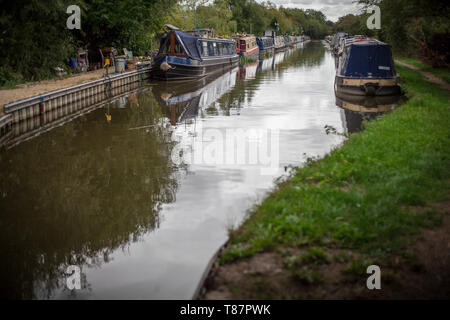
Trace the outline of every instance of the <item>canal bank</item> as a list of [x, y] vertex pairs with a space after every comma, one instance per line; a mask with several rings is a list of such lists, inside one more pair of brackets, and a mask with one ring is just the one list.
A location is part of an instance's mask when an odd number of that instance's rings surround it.
[[[409, 101], [400, 108], [365, 125], [365, 131], [351, 135], [343, 145], [320, 160], [311, 159], [305, 167], [296, 170], [288, 180], [279, 184], [265, 200], [253, 210], [241, 227], [230, 233], [230, 241], [219, 256], [206, 281], [201, 299], [261, 299], [412, 298], [448, 298], [450, 294], [450, 260], [448, 255], [450, 226], [449, 211], [449, 182], [450, 153], [448, 141], [450, 124], [448, 113], [449, 92], [427, 81], [418, 73], [397, 65]], [[367, 290], [367, 267], [371, 265], [377, 265], [381, 268], [382, 290]]]

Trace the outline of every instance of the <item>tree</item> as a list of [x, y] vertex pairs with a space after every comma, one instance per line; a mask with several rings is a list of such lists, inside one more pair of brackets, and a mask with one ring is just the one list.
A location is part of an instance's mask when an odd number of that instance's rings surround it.
[[450, 57], [448, 44], [450, 43], [450, 7], [446, 1], [436, 0], [359, 0], [358, 2], [366, 7], [370, 6], [374, 4], [380, 6], [382, 14], [382, 26], [380, 37], [393, 45], [394, 49], [403, 53], [414, 55], [418, 52], [421, 57], [436, 66], [449, 66], [450, 62]]

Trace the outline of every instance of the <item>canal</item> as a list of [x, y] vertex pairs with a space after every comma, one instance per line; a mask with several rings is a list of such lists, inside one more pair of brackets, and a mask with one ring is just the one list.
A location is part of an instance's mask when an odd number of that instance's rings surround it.
[[[344, 133], [351, 125], [346, 123], [345, 113], [339, 108], [333, 91], [335, 68], [334, 59], [321, 42], [310, 42], [298, 48], [279, 53], [272, 57], [198, 81], [170, 83], [150, 83], [92, 111], [36, 136], [0, 152], [0, 249], [2, 260], [0, 267], [1, 298], [89, 299], [191, 299], [208, 263], [220, 246], [226, 242], [229, 230], [242, 222], [247, 212], [275, 186], [276, 179], [288, 173], [290, 166], [301, 166], [308, 157], [322, 156], [343, 141], [343, 135], [327, 134], [326, 125]], [[66, 285], [66, 270], [71, 264], [81, 269], [81, 290], [69, 290]]]

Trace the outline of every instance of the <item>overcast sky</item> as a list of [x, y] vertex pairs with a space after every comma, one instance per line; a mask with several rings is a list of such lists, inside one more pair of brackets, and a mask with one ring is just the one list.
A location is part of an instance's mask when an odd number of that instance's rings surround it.
[[[283, 7], [292, 8], [313, 9], [322, 11], [327, 17], [327, 19], [336, 22], [338, 18], [347, 14], [360, 14], [360, 6], [354, 3], [353, 4], [354, 0], [272, 0], [270, 1], [278, 6], [282, 5]], [[264, 0], [256, 0], [261, 2]]]

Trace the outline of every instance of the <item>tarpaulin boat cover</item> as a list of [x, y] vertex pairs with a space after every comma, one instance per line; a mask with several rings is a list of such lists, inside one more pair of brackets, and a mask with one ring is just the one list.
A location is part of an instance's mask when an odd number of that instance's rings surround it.
[[[185, 50], [188, 57], [195, 60], [202, 60], [201, 58], [199, 45], [198, 41], [199, 37], [195, 36], [179, 31], [170, 31], [174, 33], [177, 41], [182, 44], [182, 45]], [[161, 38], [160, 53], [162, 50], [164, 45], [167, 38], [170, 33], [168, 33]]]
[[339, 44], [339, 40], [344, 37], [348, 37], [348, 33], [343, 32], [340, 32], [336, 33], [332, 40], [331, 45], [333, 46], [337, 46]]
[[264, 50], [272, 48], [274, 45], [274, 39], [271, 37], [257, 37], [256, 39], [258, 46], [260, 50]]
[[382, 42], [377, 42], [370, 41], [366, 42], [357, 42], [349, 45], [345, 50], [345, 59], [342, 67], [340, 71], [340, 75], [346, 77], [367, 77], [388, 78], [392, 78], [396, 76], [390, 45]]

